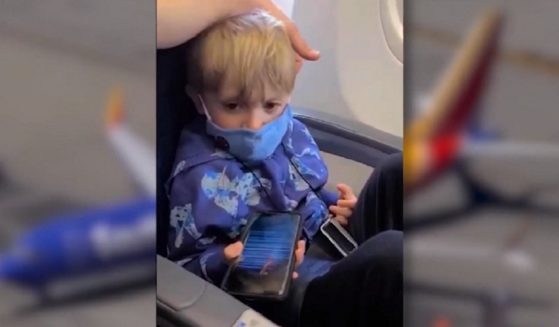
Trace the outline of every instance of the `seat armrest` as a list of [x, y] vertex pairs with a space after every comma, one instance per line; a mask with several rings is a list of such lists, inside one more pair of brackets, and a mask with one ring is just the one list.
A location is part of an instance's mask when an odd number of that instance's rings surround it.
[[375, 167], [389, 154], [401, 152], [402, 146], [402, 138], [379, 130], [365, 124], [359, 122], [349, 121], [345, 121], [341, 118], [311, 109], [299, 107], [294, 108], [295, 113], [295, 117], [304, 123], [319, 146], [320, 150], [328, 153], [361, 163], [370, 167]]
[[172, 326], [177, 327], [187, 326], [192, 327], [255, 326], [261, 327], [276, 326], [270, 321], [227, 293], [195, 275], [171, 261], [158, 255], [157, 260], [157, 293], [156, 297], [157, 307], [157, 325], [163, 327]]

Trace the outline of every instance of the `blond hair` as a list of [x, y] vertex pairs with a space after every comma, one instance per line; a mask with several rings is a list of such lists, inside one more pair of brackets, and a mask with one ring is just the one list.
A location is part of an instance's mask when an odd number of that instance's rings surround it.
[[250, 13], [229, 18], [219, 22], [206, 29], [195, 39], [189, 52], [187, 67], [188, 71], [188, 83], [195, 91], [210, 91], [219, 92], [224, 85], [234, 87], [242, 99], [250, 99], [254, 96], [263, 97], [266, 86], [287, 93], [292, 93], [296, 73], [295, 60], [295, 54], [282, 22], [263, 11], [258, 10]]

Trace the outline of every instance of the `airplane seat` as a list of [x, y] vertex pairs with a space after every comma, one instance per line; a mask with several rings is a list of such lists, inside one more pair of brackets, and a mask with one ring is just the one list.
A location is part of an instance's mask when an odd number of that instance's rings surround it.
[[[182, 127], [196, 115], [193, 104], [185, 93], [184, 88], [186, 81], [185, 50], [189, 43], [170, 49], [157, 51], [157, 254], [157, 322], [159, 326], [234, 326], [245, 313], [256, 314], [249, 307], [260, 310], [285, 326], [298, 326], [299, 318], [306, 287], [307, 280], [300, 278], [294, 281], [287, 301], [281, 303], [261, 304], [242, 302], [170, 261], [167, 257], [166, 246], [167, 242], [169, 217], [169, 205], [164, 189], [164, 184], [170, 174], [178, 141]], [[367, 125], [361, 126], [358, 133], [322, 119], [318, 119], [315, 111], [294, 107], [295, 116], [305, 124], [323, 151], [373, 167], [385, 156], [401, 150], [367, 136]], [[333, 255], [318, 242], [313, 242], [305, 256], [309, 257], [336, 260]]]
[[[167, 251], [169, 204], [164, 189], [164, 184], [170, 174], [179, 137], [182, 129], [196, 114], [193, 104], [186, 94], [184, 87], [186, 83], [185, 50], [189, 47], [187, 43], [174, 48], [157, 51], [157, 174], [157, 240], [158, 268], [166, 272], [158, 273], [158, 314], [169, 317], [169, 312], [178, 311], [180, 302], [188, 302], [188, 296], [182, 296], [180, 301], [171, 306], [176, 296], [160, 294], [164, 289], [159, 287], [172, 281], [161, 280], [160, 276], [174, 276], [173, 271], [168, 264], [159, 262], [172, 262], [166, 259]], [[259, 309], [268, 311], [272, 315], [276, 317], [286, 316], [293, 317], [292, 321], [283, 321], [289, 325], [295, 325], [304, 295], [305, 285], [303, 279], [293, 283], [289, 301], [271, 306], [264, 305]], [[193, 294], [192, 289], [196, 289], [197, 285], [207, 283], [183, 269], [182, 282], [186, 288], [184, 294]], [[212, 289], [215, 298], [221, 297], [230, 298], [229, 306], [245, 309], [248, 307], [242, 305], [232, 297], [225, 293], [219, 294], [219, 289]], [[195, 318], [174, 321], [180, 326], [198, 323]], [[187, 314], [195, 316], [199, 315], [191, 310]], [[315, 251], [323, 256], [325, 252]], [[286, 312], [293, 313], [289, 315], [281, 314]], [[168, 324], [167, 320], [161, 324]]]
[[183, 89], [186, 83], [186, 67], [184, 57], [187, 43], [173, 48], [157, 51], [156, 76], [156, 88], [157, 92], [156, 103], [156, 121], [157, 193], [157, 253], [166, 257], [166, 251], [169, 211], [168, 200], [164, 191], [164, 184], [170, 174], [174, 160], [175, 153], [182, 127], [196, 115], [192, 110], [179, 110], [193, 105]]

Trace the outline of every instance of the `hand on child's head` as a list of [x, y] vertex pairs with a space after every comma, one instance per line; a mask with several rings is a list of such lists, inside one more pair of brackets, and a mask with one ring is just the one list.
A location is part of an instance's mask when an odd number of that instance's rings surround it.
[[310, 47], [306, 41], [305, 41], [297, 27], [291, 19], [285, 15], [281, 9], [270, 0], [260, 0], [260, 7], [269, 12], [273, 16], [283, 22], [293, 47], [298, 56], [302, 60], [298, 60], [297, 71], [299, 71], [303, 62], [302, 58], [303, 59], [310, 60], [314, 61], [320, 59], [320, 52]]

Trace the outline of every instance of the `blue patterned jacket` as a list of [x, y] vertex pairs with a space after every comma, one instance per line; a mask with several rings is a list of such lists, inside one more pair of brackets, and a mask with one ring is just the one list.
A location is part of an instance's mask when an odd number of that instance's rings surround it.
[[303, 238], [311, 240], [328, 214], [328, 206], [336, 202], [337, 195], [324, 189], [329, 174], [316, 143], [303, 123], [293, 118], [280, 145], [270, 157], [255, 165], [249, 166], [240, 162], [229, 154], [217, 148], [214, 141], [205, 132], [205, 120], [201, 117], [185, 128], [182, 133], [176, 155], [174, 169], [167, 186], [171, 209], [168, 248], [169, 258], [210, 282], [219, 283], [227, 267], [223, 255], [223, 248], [237, 239], [250, 219], [264, 212], [277, 211], [296, 211], [303, 217]]

